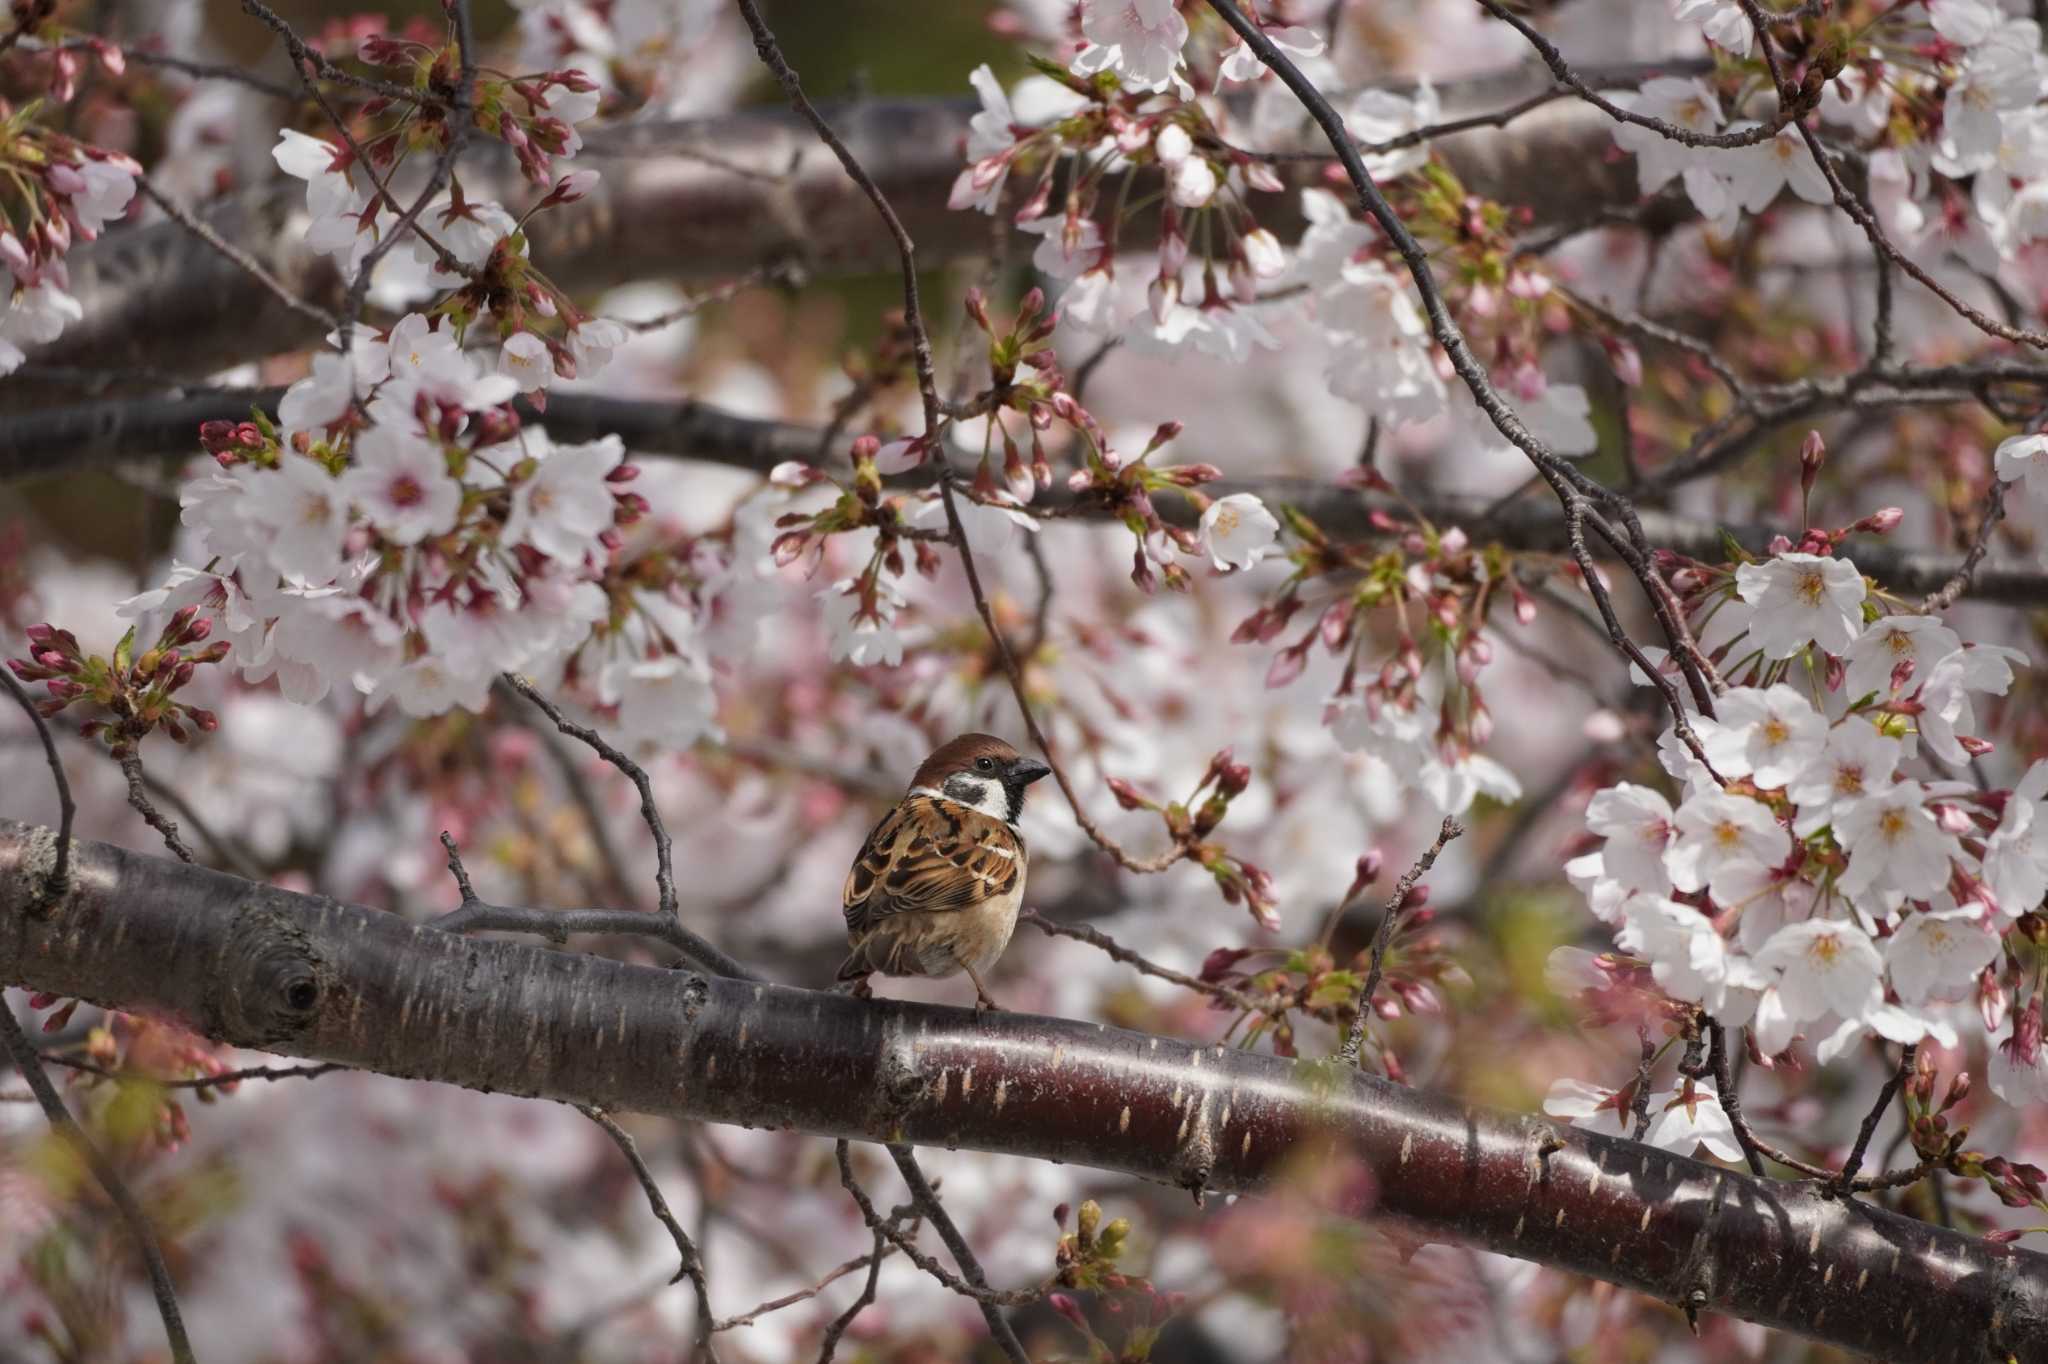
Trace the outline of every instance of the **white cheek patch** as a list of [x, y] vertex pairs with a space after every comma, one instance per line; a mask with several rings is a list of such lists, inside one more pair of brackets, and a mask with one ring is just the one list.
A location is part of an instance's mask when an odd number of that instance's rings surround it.
[[942, 790], [918, 787], [915, 793], [928, 795], [973, 809], [992, 818], [1007, 821], [1010, 813], [1008, 795], [1000, 782], [963, 775], [955, 775], [947, 779]]

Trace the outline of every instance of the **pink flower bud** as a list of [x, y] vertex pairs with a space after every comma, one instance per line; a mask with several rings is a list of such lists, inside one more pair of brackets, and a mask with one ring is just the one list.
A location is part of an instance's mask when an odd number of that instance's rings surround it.
[[1810, 492], [1825, 461], [1826, 446], [1818, 430], [1810, 430], [1802, 442], [1800, 453], [1802, 492]]

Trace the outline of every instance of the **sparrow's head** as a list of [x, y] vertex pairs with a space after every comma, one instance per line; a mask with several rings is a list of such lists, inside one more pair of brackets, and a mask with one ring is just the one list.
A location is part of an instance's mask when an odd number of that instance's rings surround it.
[[958, 736], [937, 748], [916, 772], [911, 790], [936, 794], [1012, 824], [1021, 816], [1027, 786], [1051, 772], [1044, 762], [1021, 755], [1007, 743], [991, 735], [972, 733]]

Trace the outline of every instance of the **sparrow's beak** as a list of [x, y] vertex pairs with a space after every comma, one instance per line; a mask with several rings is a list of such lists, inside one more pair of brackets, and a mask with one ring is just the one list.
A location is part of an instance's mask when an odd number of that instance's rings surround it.
[[1047, 764], [1034, 758], [1020, 757], [1011, 764], [1008, 775], [1011, 781], [1020, 786], [1029, 784], [1049, 774], [1051, 769]]

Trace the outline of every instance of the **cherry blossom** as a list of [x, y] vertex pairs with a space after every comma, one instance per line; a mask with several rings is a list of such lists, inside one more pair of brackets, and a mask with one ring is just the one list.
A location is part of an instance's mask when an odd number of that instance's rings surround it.
[[987, 64], [979, 65], [968, 79], [981, 101], [981, 110], [970, 118], [966, 157], [970, 164], [957, 175], [947, 205], [954, 210], [970, 208], [993, 213], [1000, 200], [1009, 169], [1008, 153], [1014, 144], [1013, 128], [1018, 122], [1004, 89]]
[[381, 426], [364, 431], [353, 444], [351, 466], [340, 479], [340, 491], [370, 518], [384, 536], [396, 544], [410, 545], [452, 529], [462, 500], [462, 486], [448, 474], [446, 456], [438, 445], [395, 427]]
[[607, 478], [624, 460], [623, 444], [616, 435], [579, 445], [555, 445], [540, 432], [528, 431], [524, 448], [515, 453], [536, 463], [531, 474], [519, 480], [513, 489], [511, 510], [502, 533], [506, 544], [529, 544], [558, 559], [573, 563], [600, 549], [595, 538], [613, 522], [616, 504]]
[[1776, 977], [1774, 995], [1793, 1024], [1831, 1015], [1857, 1020], [1883, 1003], [1882, 960], [1869, 936], [1853, 925], [1839, 920], [1810, 919], [1779, 928], [1755, 955], [1756, 964]]
[[1648, 960], [1656, 982], [1673, 998], [1701, 1004], [1731, 1025], [1746, 1021], [1766, 980], [1749, 960], [1734, 952], [1707, 915], [1697, 908], [1660, 897], [1639, 895], [1627, 900], [1621, 908], [1622, 927], [1616, 936], [1617, 945]]
[[313, 459], [292, 455], [284, 457], [276, 470], [253, 478], [246, 487], [240, 514], [253, 528], [275, 573], [317, 587], [334, 581], [343, 570], [342, 548], [348, 527], [346, 496], [340, 481]]
[[1684, 891], [1708, 890], [1719, 903], [1734, 906], [1767, 887], [1773, 870], [1786, 859], [1791, 847], [1788, 835], [1767, 807], [1745, 797], [1713, 791], [1690, 794], [1678, 807], [1674, 820], [1676, 835], [1666, 853], [1665, 864], [1674, 885]]
[[1996, 476], [2008, 482], [2031, 481], [2030, 486], [2047, 479], [2037, 478], [2041, 471], [2048, 468], [2048, 433], [2029, 433], [2006, 438], [1995, 449]]
[[1800, 837], [1811, 837], [1851, 804], [1888, 787], [1905, 751], [1901, 742], [1862, 720], [1850, 719], [1831, 728], [1818, 755], [1786, 784], [1786, 794], [1799, 808], [1793, 829]]
[[1814, 644], [1831, 654], [1843, 654], [1861, 631], [1861, 607], [1867, 592], [1862, 576], [1849, 561], [1791, 551], [1758, 564], [1742, 564], [1737, 571], [1738, 594], [1753, 609], [1748, 621], [1751, 636], [1770, 658], [1787, 658]]
[[1994, 960], [2000, 951], [1998, 937], [1984, 927], [1976, 909], [1959, 908], [1913, 913], [1885, 943], [1884, 957], [1889, 978], [1900, 999], [1909, 1006], [1933, 999], [1958, 999], [1965, 996], [1982, 968]]
[[1961, 639], [1935, 617], [1893, 614], [1871, 623], [1849, 647], [1845, 655], [1847, 695], [1855, 699], [1874, 692], [1881, 696], [1891, 694], [1894, 676], [1903, 665], [1911, 665], [1914, 673], [1923, 676], [1932, 663], [1960, 649]]
[[1274, 552], [1279, 523], [1255, 495], [1241, 492], [1212, 501], [1200, 518], [1199, 529], [1203, 547], [1219, 571], [1250, 567]]
[[1699, 24], [1707, 40], [1739, 57], [1746, 57], [1751, 49], [1753, 34], [1749, 20], [1735, 0], [1672, 0], [1673, 17], [1679, 21]]
[[[1623, 93], [1616, 102], [1639, 115], [1702, 135], [1720, 132], [1723, 117], [1720, 102], [1710, 87], [1695, 78], [1660, 77], [1644, 82], [1636, 91]], [[1617, 146], [1635, 156], [1639, 186], [1644, 194], [1652, 194], [1693, 166], [1705, 164], [1701, 153], [1669, 139], [1655, 129], [1632, 123], [1617, 123], [1613, 136]]]
[[651, 659], [614, 661], [602, 671], [598, 691], [601, 701], [616, 709], [616, 723], [628, 740], [637, 745], [651, 745], [666, 751], [686, 750], [715, 729], [716, 701], [708, 665], [693, 652], [685, 651]]
[[1175, 85], [1182, 49], [1190, 31], [1173, 0], [1081, 0], [1081, 31], [1087, 42], [1074, 59], [1073, 70], [1087, 76], [1103, 70], [1114, 70], [1128, 90], [1139, 91], [1163, 91]]
[[[1322, 36], [1314, 31], [1300, 26], [1275, 24], [1264, 27], [1265, 37], [1294, 60], [1321, 56], [1325, 46]], [[1225, 56], [1218, 70], [1225, 80], [1247, 82], [1259, 79], [1267, 70], [1248, 44], [1240, 40]]]
[[1730, 691], [1717, 705], [1719, 729], [1708, 751], [1716, 771], [1728, 776], [1750, 776], [1760, 788], [1784, 787], [1809, 768], [1820, 756], [1829, 736], [1828, 723], [1802, 694], [1782, 682], [1763, 689], [1743, 688]]
[[1840, 882], [1841, 890], [1855, 898], [1870, 892], [1919, 899], [1932, 895], [1948, 883], [1952, 858], [1959, 852], [1954, 837], [1944, 832], [1925, 806], [1926, 790], [1918, 781], [1903, 780], [1838, 809], [1834, 821], [1836, 839], [1850, 855], [1849, 865]]
[[1666, 895], [1672, 884], [1664, 865], [1664, 854], [1673, 834], [1673, 811], [1668, 801], [1655, 790], [1625, 782], [1596, 793], [1587, 806], [1587, 827], [1607, 840], [1601, 852], [1604, 874], [1626, 889], [1654, 895]]
[[901, 596], [884, 581], [878, 579], [873, 608], [864, 605], [855, 580], [846, 578], [819, 593], [830, 638], [830, 656], [857, 666], [897, 666], [903, 659], [905, 641], [894, 625], [894, 616], [905, 605]]
[[1998, 825], [1986, 840], [1982, 863], [1985, 880], [2005, 916], [2016, 916], [2036, 910], [2048, 894], [2048, 759], [2032, 764], [2008, 797]]
[[[1345, 113], [1345, 124], [1359, 142], [1370, 145], [1390, 142], [1442, 121], [1441, 101], [1432, 84], [1425, 77], [1409, 96], [1375, 88], [1361, 93]], [[1426, 142], [1410, 146], [1382, 152], [1365, 152], [1363, 159], [1370, 175], [1380, 183], [1426, 166], [1430, 155]]]

